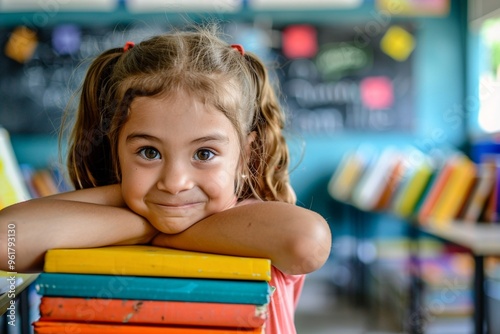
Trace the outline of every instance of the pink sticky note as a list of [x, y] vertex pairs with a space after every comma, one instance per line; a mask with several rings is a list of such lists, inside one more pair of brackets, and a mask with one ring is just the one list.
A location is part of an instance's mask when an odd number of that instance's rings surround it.
[[392, 82], [388, 77], [380, 76], [375, 77], [368, 77], [361, 80], [360, 85], [360, 90], [361, 98], [363, 105], [370, 109], [385, 109], [389, 108], [393, 105], [394, 99], [393, 87]]
[[301, 58], [311, 58], [315, 56], [318, 50], [317, 35], [316, 29], [312, 26], [308, 25], [292, 25], [285, 28], [282, 35], [282, 47], [283, 53], [288, 59]]

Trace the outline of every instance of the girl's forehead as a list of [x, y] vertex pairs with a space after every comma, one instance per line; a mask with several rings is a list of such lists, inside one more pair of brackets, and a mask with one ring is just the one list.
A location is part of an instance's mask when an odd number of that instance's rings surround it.
[[153, 129], [174, 132], [185, 130], [205, 131], [209, 129], [221, 129], [228, 133], [232, 132], [237, 138], [238, 132], [232, 121], [228, 118], [226, 114], [211, 104], [202, 101], [195, 96], [181, 91], [174, 94], [169, 94], [165, 95], [137, 97], [133, 100], [130, 106], [129, 115], [126, 125], [128, 129], [135, 128]]

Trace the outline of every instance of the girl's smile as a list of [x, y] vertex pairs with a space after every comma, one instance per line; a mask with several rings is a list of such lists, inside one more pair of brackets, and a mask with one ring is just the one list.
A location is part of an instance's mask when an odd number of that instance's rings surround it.
[[223, 113], [208, 105], [203, 104], [199, 99], [182, 91], [168, 96], [150, 97], [137, 97], [131, 104], [129, 117], [119, 135], [118, 148], [123, 196], [127, 204], [132, 210], [148, 219], [156, 228], [165, 233], [178, 233], [210, 215], [232, 207], [236, 203], [235, 188], [236, 173], [240, 156], [240, 147], [238, 137], [232, 124]]

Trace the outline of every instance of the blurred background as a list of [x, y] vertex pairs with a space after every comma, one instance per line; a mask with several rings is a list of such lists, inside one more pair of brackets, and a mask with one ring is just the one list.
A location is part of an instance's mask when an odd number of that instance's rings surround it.
[[[355, 198], [337, 196], [331, 187], [336, 172], [346, 161], [347, 155], [356, 152], [372, 167], [382, 155], [386, 161], [394, 161], [395, 155], [384, 155], [389, 150], [404, 154], [403, 161], [412, 162], [432, 158], [435, 164], [443, 163], [452, 153], [461, 152], [477, 163], [485, 155], [499, 153], [500, 127], [500, 3], [495, 0], [193, 0], [187, 1], [149, 0], [0, 0], [0, 125], [9, 132], [16, 157], [26, 177], [39, 180], [30, 184], [33, 197], [69, 189], [62, 181], [58, 142], [58, 135], [64, 109], [79, 86], [90, 60], [105, 49], [122, 46], [127, 40], [138, 42], [150, 36], [193, 22], [219, 21], [230, 43], [239, 43], [265, 60], [281, 88], [282, 102], [288, 114], [287, 135], [292, 156], [291, 180], [300, 205], [319, 212], [329, 221], [333, 236], [331, 257], [323, 268], [309, 277], [297, 316], [298, 333], [478, 333], [484, 331], [500, 333], [497, 316], [500, 311], [500, 280], [495, 256], [500, 254], [498, 246], [479, 258], [474, 249], [430, 233], [415, 232], [411, 217], [360, 208], [352, 203]], [[477, 305], [477, 290], [473, 290], [474, 283], [483, 286], [488, 281], [488, 288]], [[418, 253], [412, 251], [414, 233], [419, 234]], [[478, 262], [487, 277], [477, 276]], [[420, 263], [417, 276], [413, 266], [415, 259]], [[405, 180], [402, 171], [397, 181]]]

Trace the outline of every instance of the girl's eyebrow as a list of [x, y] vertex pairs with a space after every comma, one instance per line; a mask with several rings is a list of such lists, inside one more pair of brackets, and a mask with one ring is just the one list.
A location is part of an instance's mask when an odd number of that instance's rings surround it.
[[218, 133], [213, 133], [215, 134], [209, 134], [209, 135], [194, 139], [191, 143], [195, 144], [200, 143], [202, 143], [210, 141], [214, 141], [224, 143], [224, 144], [229, 143], [229, 139], [226, 135]]
[[162, 141], [158, 138], [154, 136], [144, 133], [136, 133], [132, 132], [134, 133], [129, 134], [126, 139], [126, 142], [128, 142], [136, 140], [141, 139], [158, 142], [160, 142]]
[[[219, 133], [211, 134], [197, 138], [191, 141], [192, 144], [198, 144], [206, 142], [213, 141], [219, 142], [225, 144], [229, 143], [229, 139], [226, 135]], [[155, 136], [145, 133], [139, 133], [135, 132], [128, 135], [125, 142], [129, 142], [142, 139], [145, 140], [157, 142], [161, 143], [161, 139]]]

